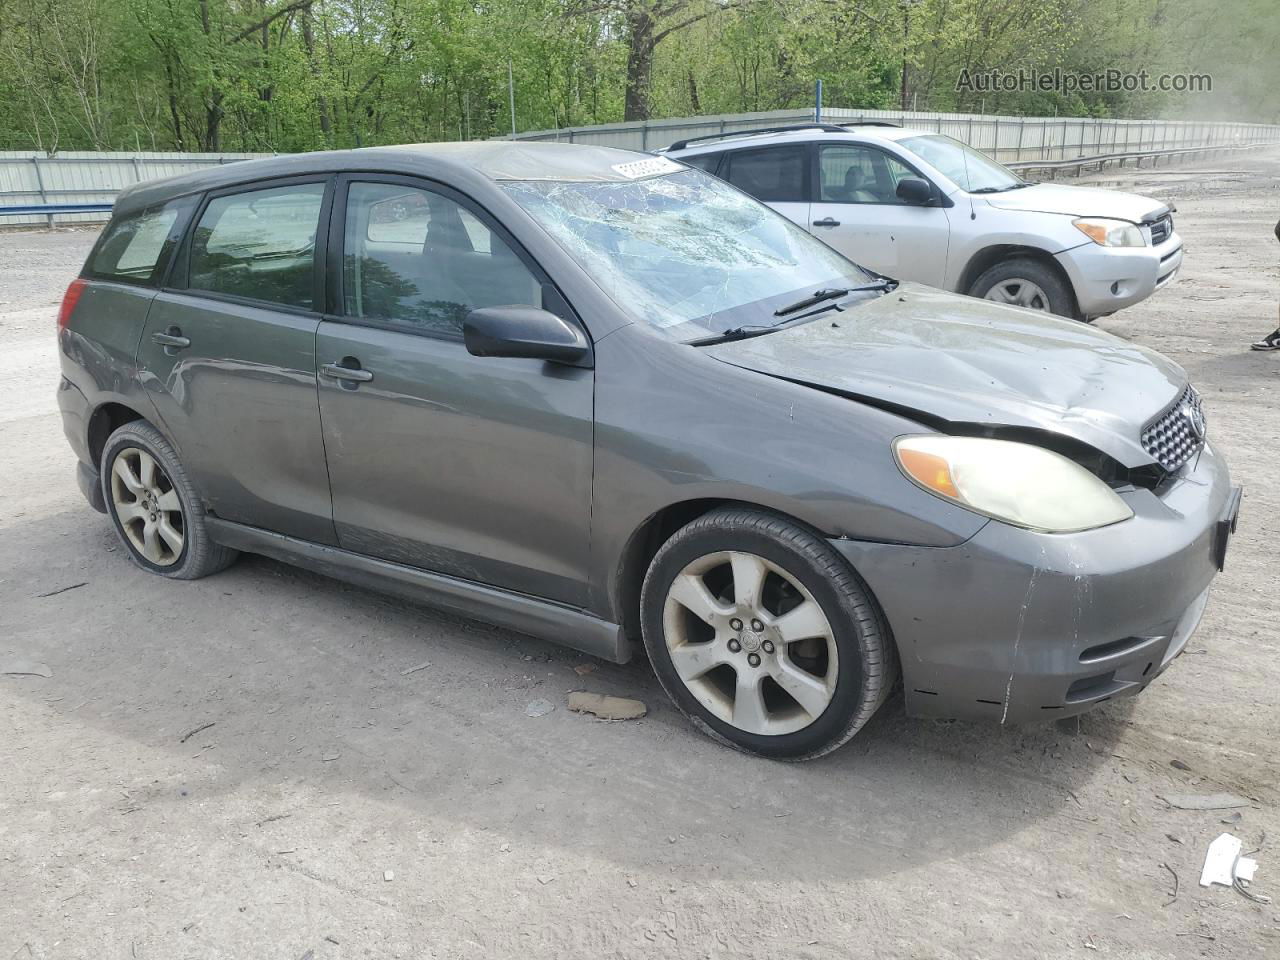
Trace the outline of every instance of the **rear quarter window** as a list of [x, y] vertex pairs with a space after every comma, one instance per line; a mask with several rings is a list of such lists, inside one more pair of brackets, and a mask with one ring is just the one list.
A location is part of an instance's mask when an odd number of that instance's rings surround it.
[[139, 212], [115, 218], [109, 223], [89, 259], [87, 273], [91, 278], [143, 285], [158, 285], [194, 204], [194, 197], [184, 197]]

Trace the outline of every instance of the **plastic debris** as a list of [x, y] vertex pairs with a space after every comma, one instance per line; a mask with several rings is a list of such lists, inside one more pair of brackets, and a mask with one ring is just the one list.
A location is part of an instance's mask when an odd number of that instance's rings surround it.
[[1241, 856], [1242, 840], [1228, 833], [1222, 833], [1209, 845], [1200, 879], [1200, 885], [1206, 887], [1215, 884], [1235, 887], [1237, 879], [1246, 883], [1253, 879], [1257, 864], [1255, 860]]
[[555, 710], [555, 706], [550, 701], [543, 699], [537, 699], [530, 702], [526, 707], [525, 712], [528, 717], [539, 717], [544, 716]]
[[643, 701], [578, 691], [570, 694], [568, 698], [568, 710], [579, 713], [588, 713], [604, 720], [624, 720], [637, 719], [646, 715], [647, 708]]

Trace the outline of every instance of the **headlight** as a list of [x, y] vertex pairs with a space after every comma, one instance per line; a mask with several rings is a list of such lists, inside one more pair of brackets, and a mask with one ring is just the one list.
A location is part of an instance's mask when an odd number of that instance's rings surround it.
[[1017, 526], [1043, 532], [1064, 533], [1106, 526], [1132, 517], [1131, 509], [1113, 490], [1078, 464], [1056, 453], [1030, 444], [992, 439], [931, 435], [900, 437], [894, 444], [894, 454], [903, 472], [924, 490], [974, 511]]
[[1139, 227], [1126, 221], [1104, 218], [1080, 218], [1072, 221], [1075, 227], [1099, 245], [1114, 247], [1146, 247], [1146, 239]]

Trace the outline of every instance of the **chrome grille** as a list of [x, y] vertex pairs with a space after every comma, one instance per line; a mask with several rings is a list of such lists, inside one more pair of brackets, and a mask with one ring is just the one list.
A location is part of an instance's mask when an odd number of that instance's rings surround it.
[[1152, 245], [1156, 246], [1164, 242], [1173, 233], [1173, 225], [1171, 215], [1165, 215], [1151, 224], [1151, 237]]
[[1163, 413], [1144, 428], [1141, 435], [1142, 446], [1150, 456], [1166, 470], [1172, 472], [1178, 469], [1200, 451], [1205, 439], [1205, 420], [1201, 398], [1191, 386], [1187, 386], [1177, 400]]

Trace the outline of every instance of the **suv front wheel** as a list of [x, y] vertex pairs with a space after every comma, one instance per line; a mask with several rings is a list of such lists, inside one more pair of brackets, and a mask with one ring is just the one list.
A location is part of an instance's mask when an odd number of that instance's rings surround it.
[[125, 424], [112, 433], [104, 446], [100, 464], [104, 499], [117, 534], [135, 563], [149, 571], [172, 579], [196, 579], [219, 571], [232, 564], [238, 552], [213, 542], [205, 526], [202, 506], [175, 452], [162, 434], [147, 422], [139, 420]]
[[1032, 258], [1016, 257], [997, 264], [983, 272], [967, 291], [970, 296], [1051, 313], [1070, 319], [1081, 319], [1071, 287], [1056, 271]]

